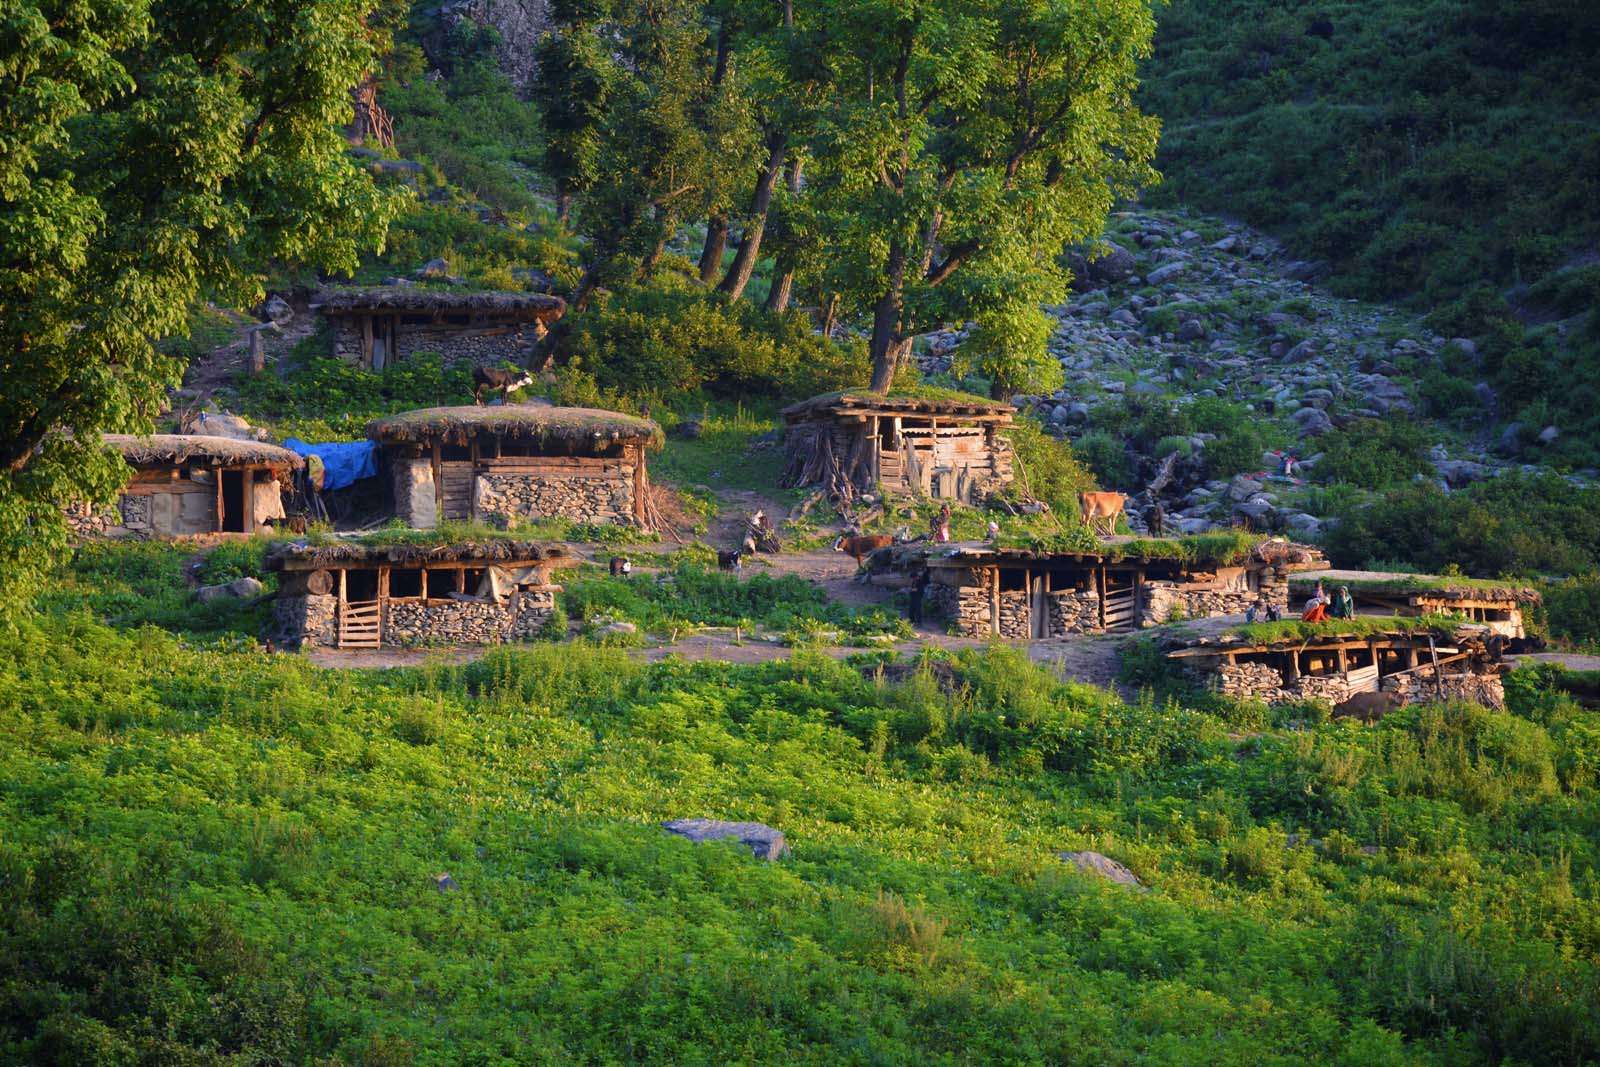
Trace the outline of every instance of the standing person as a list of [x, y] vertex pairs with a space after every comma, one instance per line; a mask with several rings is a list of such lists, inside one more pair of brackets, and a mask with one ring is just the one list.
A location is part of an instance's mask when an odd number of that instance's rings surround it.
[[913, 626], [921, 626], [923, 622], [925, 593], [929, 582], [928, 570], [925, 568], [918, 573], [911, 586], [908, 597], [908, 618]]
[[1266, 620], [1269, 622], [1277, 622], [1282, 620], [1282, 611], [1274, 601], [1267, 601], [1266, 614]]
[[996, 542], [1000, 533], [1000, 528], [999, 523], [995, 520], [990, 520], [987, 527], [987, 538], [990, 543]]
[[950, 531], [951, 511], [948, 503], [943, 503], [935, 519], [935, 540], [939, 543], [948, 543], [951, 539]]

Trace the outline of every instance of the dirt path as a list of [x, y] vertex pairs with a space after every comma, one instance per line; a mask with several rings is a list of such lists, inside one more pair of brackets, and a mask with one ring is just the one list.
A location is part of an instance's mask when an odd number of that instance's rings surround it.
[[1518, 666], [1529, 666], [1539, 663], [1555, 663], [1574, 671], [1600, 671], [1600, 655], [1565, 653], [1532, 653], [1505, 657]]

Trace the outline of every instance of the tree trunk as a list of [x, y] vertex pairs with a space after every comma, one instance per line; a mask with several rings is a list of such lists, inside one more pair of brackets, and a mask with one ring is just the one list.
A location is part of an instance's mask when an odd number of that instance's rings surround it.
[[676, 222], [670, 213], [662, 222], [660, 234], [649, 252], [642, 260], [638, 272], [638, 279], [643, 282], [652, 276], [664, 254], [669, 239], [676, 230]]
[[765, 305], [765, 310], [771, 313], [780, 313], [786, 310], [791, 298], [795, 272], [790, 264], [791, 258], [787, 253], [779, 256], [774, 278]]
[[563, 189], [558, 192], [557, 199], [558, 220], [564, 228], [570, 223], [573, 197], [570, 191]]
[[836, 291], [828, 296], [824, 309], [820, 332], [825, 339], [830, 339], [835, 327], [840, 296]]
[[768, 212], [787, 147], [787, 135], [773, 132], [768, 138], [769, 156], [768, 161], [759, 178], [752, 200], [750, 217], [745, 225], [739, 248], [733, 263], [718, 288], [736, 302], [740, 298], [752, 275], [757, 262]]
[[874, 306], [872, 331], [869, 350], [873, 366], [871, 390], [880, 394], [887, 394], [892, 383], [899, 353], [898, 344], [900, 340], [898, 332], [907, 253], [897, 240], [891, 245], [888, 264], [886, 288]]
[[720, 213], [709, 218], [705, 241], [699, 263], [699, 277], [703, 284], [711, 285], [720, 270], [728, 236], [729, 222], [727, 215]]

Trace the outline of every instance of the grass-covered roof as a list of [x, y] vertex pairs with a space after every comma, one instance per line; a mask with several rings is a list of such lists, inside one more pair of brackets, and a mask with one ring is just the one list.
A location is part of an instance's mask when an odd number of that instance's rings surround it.
[[408, 540], [382, 541], [363, 538], [318, 543], [305, 541], [279, 543], [269, 550], [265, 562], [270, 569], [301, 570], [333, 566], [378, 565], [422, 566], [429, 564], [463, 563], [564, 565], [577, 562], [577, 557], [569, 546], [559, 543], [495, 538], [445, 544], [433, 544]]
[[489, 406], [463, 406], [420, 409], [372, 421], [367, 428], [368, 436], [383, 443], [417, 443], [441, 440], [461, 444], [478, 434], [600, 448], [618, 443], [642, 441], [656, 448], [664, 440], [659, 426], [649, 419], [598, 409], [530, 404], [505, 404]]
[[1299, 572], [1290, 579], [1291, 593], [1309, 592], [1320, 580], [1330, 590], [1345, 586], [1354, 594], [1365, 594], [1452, 600], [1501, 601], [1509, 603], [1538, 603], [1541, 597], [1537, 590], [1511, 582], [1451, 576], [1327, 569]]
[[784, 408], [781, 413], [790, 421], [814, 415], [868, 413], [943, 415], [959, 415], [982, 417], [988, 420], [1008, 422], [1015, 413], [1014, 405], [954, 390], [919, 387], [882, 395], [867, 389], [844, 390], [815, 396]]
[[553, 295], [516, 291], [470, 291], [452, 288], [428, 288], [412, 286], [378, 286], [330, 289], [319, 294], [315, 305], [324, 313], [354, 313], [384, 311], [437, 312], [485, 312], [516, 315], [526, 319], [552, 320], [561, 316], [566, 308], [565, 301]]
[[127, 463], [138, 468], [161, 467], [192, 463], [220, 466], [268, 465], [298, 470], [303, 464], [303, 459], [292, 451], [272, 444], [210, 435], [155, 434], [146, 436], [107, 434], [102, 436], [106, 444], [120, 452]]

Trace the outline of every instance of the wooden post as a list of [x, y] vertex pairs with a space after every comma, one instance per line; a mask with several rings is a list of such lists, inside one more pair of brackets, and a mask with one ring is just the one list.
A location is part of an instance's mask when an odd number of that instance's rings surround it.
[[1287, 669], [1283, 672], [1284, 680], [1286, 685], [1292, 685], [1297, 682], [1300, 676], [1299, 662], [1299, 654], [1295, 652], [1291, 651], [1288, 655]]
[[1337, 650], [1337, 660], [1341, 676], [1348, 682], [1348, 662], [1346, 650], [1342, 644]]
[[254, 533], [254, 499], [255, 489], [254, 468], [245, 468], [240, 472], [241, 482], [241, 506], [242, 510], [241, 525], [244, 532], [248, 534]]
[[264, 345], [261, 329], [257, 328], [249, 331], [249, 366], [251, 374], [259, 374], [263, 372], [265, 364]]
[[1000, 613], [999, 596], [1000, 574], [998, 567], [992, 567], [985, 571], [987, 581], [989, 585], [991, 616], [991, 635], [998, 635], [1000, 628]]
[[435, 496], [436, 514], [436, 522], [443, 522], [444, 498], [443, 492], [441, 446], [436, 439], [431, 446], [431, 466]]
[[360, 314], [361, 328], [361, 351], [360, 356], [362, 366], [370, 369], [373, 361], [374, 333], [373, 324], [373, 316], [369, 314]]
[[1102, 563], [1096, 570], [1096, 579], [1098, 590], [1098, 611], [1099, 627], [1103, 632], [1106, 628], [1106, 569]]
[[341, 568], [338, 572], [338, 590], [337, 597], [341, 605], [345, 604], [348, 600], [347, 581], [347, 569]]
[[380, 602], [388, 599], [390, 592], [390, 568], [386, 566], [380, 566], [378, 570], [376, 596]]
[[221, 532], [225, 529], [224, 522], [224, 500], [222, 476], [222, 468], [218, 467], [211, 467], [215, 490], [215, 532]]

